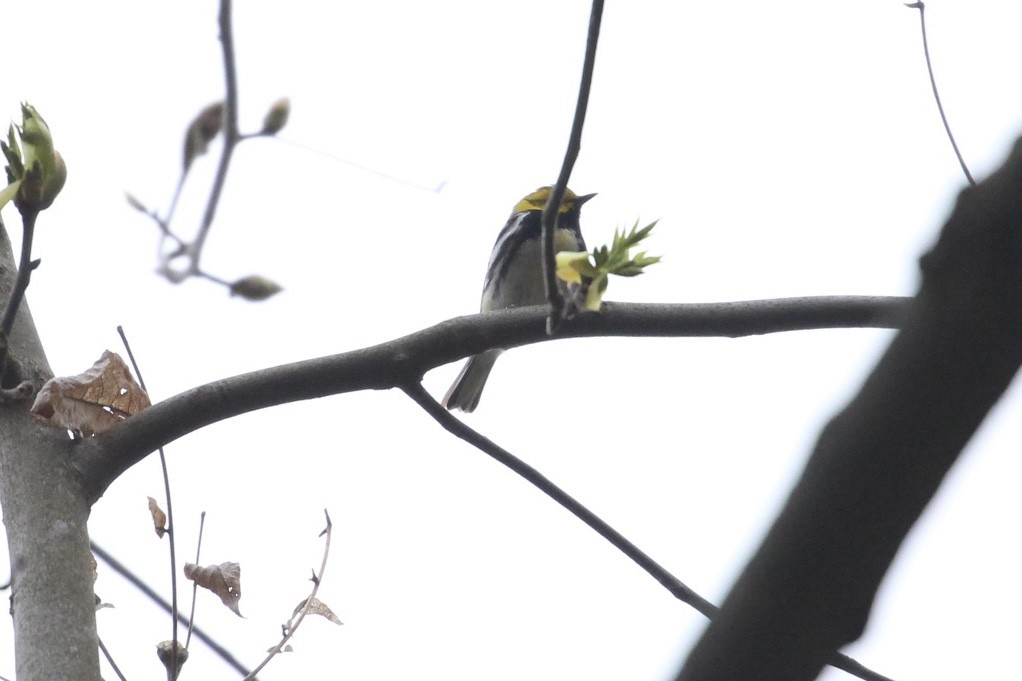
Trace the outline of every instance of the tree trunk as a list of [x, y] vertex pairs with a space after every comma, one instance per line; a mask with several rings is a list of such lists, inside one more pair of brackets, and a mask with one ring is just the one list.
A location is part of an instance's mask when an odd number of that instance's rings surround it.
[[[54, 679], [100, 681], [93, 587], [93, 570], [87, 528], [89, 508], [80, 479], [68, 464], [74, 442], [61, 430], [42, 426], [29, 414], [30, 401], [18, 401], [0, 404], [0, 495], [11, 560], [12, 596], [17, 680], [22, 681], [50, 681]], [[21, 307], [11, 336], [9, 356], [21, 364], [21, 378], [31, 380], [37, 389], [52, 375], [26, 304]], [[16, 266], [7, 232], [0, 230], [0, 301], [8, 301], [16, 273]]]

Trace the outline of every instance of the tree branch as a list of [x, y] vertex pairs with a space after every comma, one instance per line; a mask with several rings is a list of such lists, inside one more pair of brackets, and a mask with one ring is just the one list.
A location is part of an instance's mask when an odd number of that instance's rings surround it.
[[603, 10], [603, 0], [593, 0], [587, 37], [587, 42], [582, 74], [569, 141], [560, 172], [543, 212], [542, 221], [542, 252], [545, 292], [550, 309], [547, 325], [547, 334], [552, 334], [559, 328], [565, 313], [564, 305], [556, 275], [554, 241], [556, 223], [568, 182], [580, 149], [582, 132], [586, 114], [595, 62], [595, 57]]
[[905, 3], [906, 7], [919, 10], [922, 40], [925, 62], [927, 67], [930, 84], [938, 111], [947, 136], [962, 170], [969, 184], [975, 186], [976, 182], [971, 173], [958, 146], [951, 129], [940, 97], [932, 65], [928, 43], [925, 15], [925, 3], [921, 2]]
[[[36, 209], [27, 208], [22, 212], [23, 232], [20, 260], [14, 284], [0, 323], [0, 380], [7, 379], [8, 344], [7, 340], [10, 336], [19, 310], [30, 282], [31, 272], [40, 263], [32, 261], [31, 254], [34, 235], [35, 224], [40, 211]], [[16, 381], [6, 381], [12, 384], [20, 380], [21, 376], [15, 376]], [[4, 226], [0, 222], [0, 230]]]
[[[712, 619], [718, 611], [717, 607], [685, 584], [602, 519], [534, 468], [473, 429], [457, 418], [436, 401], [418, 382], [403, 388], [405, 393], [443, 428], [505, 466], [531, 484], [606, 540], [669, 591], [675, 598], [688, 605], [707, 618]], [[836, 653], [828, 663], [866, 681], [893, 681], [843, 654]]]
[[231, 18], [231, 0], [221, 0], [219, 17], [220, 37], [224, 67], [226, 93], [224, 105], [224, 144], [216, 173], [199, 230], [189, 250], [191, 259], [190, 271], [196, 274], [199, 270], [199, 262], [204, 244], [213, 222], [226, 179], [233, 153], [240, 139], [238, 124], [238, 91], [236, 66], [233, 43], [233, 34]]
[[1018, 142], [1005, 165], [980, 185], [963, 190], [935, 248], [922, 259], [923, 282], [903, 327], [859, 393], [824, 429], [802, 476], [777, 520], [678, 676], [681, 681], [733, 681], [755, 679], [814, 680], [832, 652], [862, 635], [877, 589], [905, 537], [939, 487], [945, 475], [1022, 364], [1022, 170], [1022, 142]]
[[[494, 347], [510, 348], [551, 339], [545, 334], [546, 307], [535, 306], [455, 318], [395, 340], [351, 352], [284, 365], [217, 381], [188, 390], [153, 406], [102, 435], [79, 442], [71, 463], [81, 474], [92, 502], [122, 473], [155, 449], [202, 427], [250, 411], [290, 402], [367, 389], [393, 389], [418, 380], [429, 370]], [[806, 329], [861, 327], [892, 328], [899, 324], [908, 299], [875, 297], [819, 297], [682, 305], [608, 303], [604, 312], [584, 314], [567, 321], [558, 338], [608, 336], [659, 337], [683, 336], [698, 337], [719, 336], [734, 337]]]

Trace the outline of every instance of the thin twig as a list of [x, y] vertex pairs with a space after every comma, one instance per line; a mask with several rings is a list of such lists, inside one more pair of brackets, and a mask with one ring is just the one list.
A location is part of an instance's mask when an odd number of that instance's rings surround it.
[[[517, 474], [572, 514], [610, 543], [656, 580], [679, 600], [689, 605], [710, 620], [715, 616], [719, 608], [683, 583], [599, 517], [534, 468], [462, 422], [435, 400], [420, 383], [415, 382], [402, 386], [403, 391], [446, 430], [478, 449]], [[867, 681], [892, 681], [842, 654], [834, 653], [829, 664]]]
[[12, 330], [17, 312], [29, 284], [32, 271], [39, 262], [33, 263], [31, 253], [35, 225], [39, 210], [27, 208], [22, 212], [23, 230], [23, 236], [18, 271], [14, 286], [0, 322], [0, 336], [8, 339]]
[[578, 96], [568, 145], [559, 175], [543, 212], [542, 227], [542, 254], [546, 297], [551, 309], [547, 321], [547, 334], [555, 333], [563, 319], [564, 303], [556, 276], [554, 235], [562, 201], [566, 191], [568, 182], [580, 149], [582, 132], [588, 104], [603, 8], [603, 0], [593, 0], [590, 19], [585, 56]]
[[976, 182], [971, 174], [961, 153], [952, 132], [941, 101], [936, 82], [929, 52], [925, 16], [924, 12], [925, 6], [923, 1], [911, 3], [905, 3], [906, 7], [919, 10], [920, 21], [925, 60], [934, 97], [945, 131], [964, 174], [970, 185], [975, 186]]
[[226, 86], [223, 127], [224, 141], [222, 152], [200, 227], [190, 250], [192, 272], [198, 271], [203, 246], [211, 228], [223, 189], [234, 150], [239, 140], [238, 119], [238, 94], [237, 77], [231, 16], [231, 0], [221, 0], [219, 16], [220, 36]]
[[323, 577], [329, 556], [332, 533], [332, 522], [326, 509], [324, 509], [326, 526], [320, 536], [326, 536], [319, 575], [313, 574], [313, 587], [296, 618], [292, 617], [281, 639], [270, 651], [265, 659], [242, 681], [247, 681], [266, 666], [282, 649], [287, 642], [295, 633], [314, 603]]
[[[175, 671], [175, 678], [178, 669], [178, 612], [176, 558], [175, 526], [168, 469], [164, 450], [161, 446], [158, 450], [165, 490], [165, 495], [167, 510], [167, 528], [166, 533], [168, 537], [170, 560], [172, 619], [172, 634], [171, 639], [173, 643], [170, 654], [171, 662], [171, 669]], [[117, 330], [141, 387], [148, 392], [144, 379], [122, 326], [118, 325]]]
[[[171, 613], [171, 604], [161, 596], [126, 566], [108, 552], [93, 541], [90, 545], [92, 552], [137, 589], [168, 613]], [[226, 663], [243, 676], [248, 676], [250, 672], [235, 656], [201, 628], [197, 626], [194, 628], [196, 637], [206, 645]], [[183, 616], [178, 615], [178, 619], [186, 624]]]
[[[153, 217], [163, 226], [165, 234], [177, 240], [176, 235], [170, 234], [168, 226], [172, 220], [182, 192], [183, 187], [187, 177], [190, 165], [184, 167], [178, 181], [169, 207], [165, 218], [161, 220], [154, 213]], [[182, 240], [178, 239], [179, 243]]]
[[126, 681], [126, 678], [115, 662], [111, 654], [104, 644], [101, 638], [97, 637], [98, 644], [99, 648], [105, 657], [118, 678], [122, 681]]
[[[193, 581], [192, 601], [188, 621], [188, 630], [186, 636], [185, 649], [189, 647], [191, 635], [194, 627], [197, 596], [198, 583]], [[204, 523], [206, 511], [200, 512], [200, 525], [196, 549], [196, 555], [195, 564], [200, 566], [201, 547], [204, 531]]]
[[403, 391], [446, 430], [475, 447], [508, 468], [534, 486], [603, 537], [671, 592], [676, 598], [690, 605], [708, 618], [716, 611], [715, 606], [692, 590], [604, 521], [537, 470], [473, 429], [455, 417], [434, 399], [418, 381], [402, 387]]

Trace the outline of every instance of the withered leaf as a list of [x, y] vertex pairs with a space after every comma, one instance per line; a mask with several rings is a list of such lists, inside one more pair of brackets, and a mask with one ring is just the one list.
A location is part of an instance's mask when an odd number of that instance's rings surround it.
[[286, 644], [282, 647], [274, 646], [266, 650], [266, 652], [274, 654], [279, 653], [289, 653], [293, 652], [293, 648], [291, 644]]
[[189, 563], [184, 564], [184, 573], [185, 577], [192, 580], [198, 585], [209, 590], [218, 596], [225, 605], [240, 617], [242, 616], [239, 609], [238, 602], [241, 596], [240, 579], [240, 564], [231, 562], [225, 562], [218, 565], [213, 565], [204, 567]]
[[167, 517], [163, 510], [159, 507], [158, 503], [153, 497], [148, 497], [148, 507], [153, 520], [155, 531], [158, 537], [162, 539], [167, 530], [166, 529]]
[[[313, 597], [309, 607], [308, 614], [321, 616], [338, 625], [344, 625], [332, 611], [328, 606], [317, 598]], [[305, 608], [306, 602], [310, 599], [306, 598], [301, 601], [295, 608], [292, 614], [292, 619], [300, 613]]]
[[149, 396], [135, 381], [125, 363], [116, 353], [105, 351], [99, 360], [90, 368], [79, 375], [68, 377], [55, 377], [44, 384], [33, 404], [31, 411], [49, 425], [79, 432], [85, 436], [91, 436], [108, 430], [127, 418], [150, 406]]

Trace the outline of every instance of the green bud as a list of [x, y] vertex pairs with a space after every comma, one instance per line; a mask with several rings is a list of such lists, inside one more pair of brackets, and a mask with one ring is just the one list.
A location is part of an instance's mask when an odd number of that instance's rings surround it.
[[265, 115], [261, 134], [266, 135], [274, 135], [284, 128], [288, 120], [290, 108], [290, 100], [284, 97], [273, 103]]
[[253, 275], [243, 278], [230, 285], [230, 292], [232, 296], [236, 295], [250, 301], [261, 301], [269, 298], [282, 290], [282, 287], [273, 281], [258, 275]]
[[22, 126], [10, 126], [7, 142], [0, 142], [7, 164], [5, 168], [9, 186], [0, 192], [0, 207], [12, 199], [21, 212], [28, 210], [40, 211], [50, 207], [66, 181], [67, 172], [66, 165], [59, 152], [55, 151], [49, 127], [39, 113], [30, 104], [22, 103]]
[[66, 165], [59, 152], [53, 152], [51, 168], [50, 172], [43, 172], [40, 162], [35, 164], [26, 172], [14, 204], [22, 211], [29, 209], [40, 211], [49, 207], [63, 188], [67, 175]]

